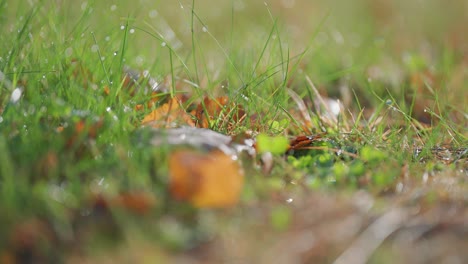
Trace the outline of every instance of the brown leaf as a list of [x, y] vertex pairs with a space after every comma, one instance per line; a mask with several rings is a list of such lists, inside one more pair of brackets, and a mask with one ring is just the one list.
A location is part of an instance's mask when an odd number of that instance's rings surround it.
[[146, 116], [144, 118], [141, 123], [143, 125], [148, 125], [156, 128], [167, 127], [173, 127], [179, 125], [195, 126], [195, 125], [191, 117], [181, 106], [177, 98], [172, 98], [169, 102], [156, 109]]
[[170, 179], [170, 193], [175, 199], [189, 201], [195, 206], [200, 207], [226, 207], [234, 205], [238, 202], [243, 183], [243, 172], [238, 163], [230, 156], [218, 151], [213, 151], [209, 153], [202, 153], [191, 150], [180, 150], [171, 154], [169, 159]]
[[154, 197], [148, 193], [136, 192], [128, 192], [122, 193], [116, 197], [112, 200], [112, 204], [118, 207], [123, 208], [134, 213], [142, 215], [148, 213], [156, 205], [156, 201]]
[[204, 98], [203, 102], [199, 104], [195, 112], [195, 116], [197, 120], [197, 127], [208, 128], [213, 121], [221, 121], [225, 126], [232, 122], [237, 123], [245, 118], [245, 112], [241, 106], [229, 102], [228, 97], [223, 96], [215, 99], [211, 99], [207, 97]]
[[[102, 119], [101, 119], [97, 121], [96, 121], [89, 125], [86, 124], [85, 120], [80, 120], [74, 124], [75, 125], [69, 127], [70, 129], [68, 130], [73, 130], [70, 137], [67, 141], [67, 147], [71, 147], [75, 145], [78, 139], [82, 137], [86, 137], [91, 139], [95, 139], [100, 131], [104, 123]], [[64, 129], [58, 126], [57, 131], [61, 133]]]

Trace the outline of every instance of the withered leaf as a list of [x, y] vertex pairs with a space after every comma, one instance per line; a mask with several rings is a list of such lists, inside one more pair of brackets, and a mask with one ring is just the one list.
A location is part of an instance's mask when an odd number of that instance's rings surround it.
[[175, 199], [188, 201], [197, 207], [228, 207], [237, 204], [242, 189], [244, 177], [243, 172], [238, 162], [228, 155], [220, 151], [214, 151], [207, 153], [202, 153], [192, 150], [180, 150], [172, 153], [169, 159], [170, 181], [170, 193]]
[[197, 126], [203, 128], [209, 128], [212, 122], [220, 122], [224, 125], [234, 125], [241, 121], [241, 120], [245, 118], [245, 113], [242, 107], [229, 102], [228, 97], [223, 96], [215, 99], [211, 99], [207, 97], [204, 98], [203, 102], [198, 105], [195, 111], [195, 116], [197, 120]]
[[156, 109], [146, 116], [144, 118], [141, 123], [143, 125], [148, 125], [156, 128], [167, 127], [172, 127], [180, 125], [195, 126], [195, 125], [191, 117], [181, 106], [177, 98], [172, 98], [169, 102]]

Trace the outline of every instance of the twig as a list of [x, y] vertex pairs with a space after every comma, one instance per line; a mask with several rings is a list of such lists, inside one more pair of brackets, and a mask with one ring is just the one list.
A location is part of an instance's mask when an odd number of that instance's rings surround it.
[[355, 240], [353, 244], [340, 255], [333, 263], [336, 264], [366, 264], [373, 253], [385, 240], [389, 236], [401, 227], [402, 225], [407, 219], [409, 215], [407, 211], [402, 208], [394, 208], [382, 216], [373, 223]]

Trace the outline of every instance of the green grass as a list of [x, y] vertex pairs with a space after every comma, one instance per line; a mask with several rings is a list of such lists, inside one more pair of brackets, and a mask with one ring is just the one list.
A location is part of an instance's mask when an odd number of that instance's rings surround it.
[[[463, 25], [467, 25], [466, 4], [429, 1], [423, 7], [410, 2], [362, 1], [344, 4], [333, 1], [297, 4], [288, 10], [280, 0], [268, 4], [232, 1], [222, 1], [215, 6], [209, 1], [141, 1], [137, 4], [120, 3], [112, 5], [92, 1], [80, 3], [16, 2], [0, 1], [0, 232], [0, 262], [35, 260], [49, 262], [93, 260], [114, 256], [120, 261], [154, 259], [169, 261], [182, 257], [201, 257], [190, 250], [218, 238], [226, 243], [232, 236], [253, 249], [236, 249], [248, 259], [263, 258], [262, 247], [272, 250], [270, 238], [281, 240], [279, 233], [308, 226], [298, 221], [299, 208], [283, 203], [288, 197], [309, 202], [318, 192], [337, 201], [336, 211], [349, 212], [348, 198], [365, 191], [376, 200], [369, 218], [385, 211], [396, 201], [419, 204], [420, 208], [439, 208], [443, 203], [467, 205], [468, 112], [467, 41]], [[234, 208], [222, 210], [199, 209], [172, 200], [168, 191], [168, 156], [172, 146], [155, 147], [149, 144], [150, 130], [139, 126], [142, 118], [170, 97], [183, 94], [189, 96], [185, 104], [193, 107], [207, 97], [227, 96], [231, 102], [245, 110], [247, 118], [234, 127], [215, 119], [210, 128], [221, 133], [235, 135], [246, 133], [277, 136], [279, 141], [312, 134], [323, 137], [304, 148], [273, 156], [274, 166], [267, 172], [259, 158], [245, 157], [246, 181], [240, 204]], [[157, 200], [145, 215], [110, 205], [111, 201], [127, 193], [142, 193]], [[137, 104], [145, 104], [152, 96], [146, 83], [151, 76], [167, 90], [154, 107], [136, 111]], [[123, 71], [128, 68], [150, 74], [131, 87], [125, 81]], [[373, 256], [376, 262], [394, 255], [404, 258], [404, 250], [392, 252], [390, 244]], [[346, 246], [328, 246], [320, 261], [333, 261]], [[338, 98], [343, 107], [337, 115], [331, 114], [323, 102]], [[221, 257], [206, 249], [208, 257], [218, 262]], [[255, 244], [258, 232], [265, 237], [261, 246]], [[425, 193], [420, 200], [410, 200], [419, 192]], [[236, 257], [231, 251], [224, 249], [227, 256]], [[462, 215], [467, 209], [457, 207]], [[272, 223], [260, 228], [259, 223]], [[267, 146], [271, 151], [279, 146]], [[442, 3], [445, 12], [439, 13]]]

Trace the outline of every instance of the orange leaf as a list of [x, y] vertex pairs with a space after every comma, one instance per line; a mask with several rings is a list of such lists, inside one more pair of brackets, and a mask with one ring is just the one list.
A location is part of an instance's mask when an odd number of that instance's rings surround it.
[[124, 208], [132, 212], [143, 215], [149, 212], [154, 207], [156, 203], [156, 199], [151, 195], [146, 193], [140, 192], [129, 192], [121, 194], [113, 200], [113, 204], [119, 207]]
[[204, 98], [203, 103], [200, 103], [197, 108], [195, 114], [197, 121], [197, 126], [204, 128], [209, 128], [211, 122], [216, 120], [226, 122], [225, 124], [233, 121], [236, 123], [245, 117], [245, 113], [241, 107], [229, 102], [228, 98], [226, 96], [222, 96], [215, 99], [211, 99], [207, 97]]
[[187, 114], [183, 108], [182, 109], [179, 102], [176, 98], [172, 98], [169, 102], [156, 109], [146, 116], [144, 118], [141, 123], [143, 125], [149, 125], [153, 127], [159, 128], [164, 127], [173, 127], [176, 125], [183, 125], [194, 126], [194, 123], [190, 115]]
[[215, 151], [208, 153], [202, 153], [192, 150], [180, 150], [171, 154], [169, 159], [170, 179], [170, 193], [175, 199], [189, 201], [195, 206], [200, 207], [226, 207], [234, 205], [238, 202], [240, 193], [243, 185], [243, 172], [237, 161], [233, 160], [231, 156], [225, 154], [219, 151]]

